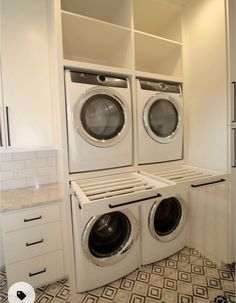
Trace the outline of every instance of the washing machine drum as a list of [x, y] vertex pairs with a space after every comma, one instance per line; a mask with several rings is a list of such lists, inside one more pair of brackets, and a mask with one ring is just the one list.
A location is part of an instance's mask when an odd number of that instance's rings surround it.
[[153, 237], [161, 241], [167, 242], [172, 240], [176, 238], [180, 233], [184, 227], [186, 223], [187, 213], [187, 208], [185, 202], [181, 198], [173, 197], [169, 197], [162, 200], [155, 202], [152, 207], [149, 216], [149, 229]]
[[102, 147], [106, 147], [114, 145], [121, 141], [126, 134], [128, 127], [129, 110], [121, 96], [115, 91], [109, 88], [104, 89], [96, 88], [89, 91], [80, 98], [73, 109], [73, 123], [79, 135], [89, 143], [96, 146]]
[[181, 121], [181, 116], [180, 102], [177, 96], [176, 97], [166, 94], [157, 94], [149, 99], [144, 109], [143, 118], [144, 127], [151, 138], [158, 142], [163, 143], [167, 143], [171, 141], [177, 134], [179, 130]]
[[126, 210], [127, 211], [117, 211], [105, 214], [100, 216], [94, 217], [89, 221], [84, 231], [83, 236], [83, 250], [87, 258], [94, 263], [101, 266], [111, 265], [116, 263], [120, 261], [127, 254], [134, 244], [137, 239], [138, 235], [138, 222], [134, 216], [130, 211]]

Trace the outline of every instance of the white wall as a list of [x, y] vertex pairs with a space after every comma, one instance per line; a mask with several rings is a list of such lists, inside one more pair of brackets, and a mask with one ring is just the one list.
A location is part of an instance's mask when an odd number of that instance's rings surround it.
[[186, 159], [189, 164], [206, 168], [227, 171], [227, 68], [226, 32], [224, 0], [198, 0], [191, 2], [185, 7], [183, 17], [184, 33], [183, 37], [184, 65], [184, 95], [185, 113], [186, 121], [185, 125], [186, 145]]

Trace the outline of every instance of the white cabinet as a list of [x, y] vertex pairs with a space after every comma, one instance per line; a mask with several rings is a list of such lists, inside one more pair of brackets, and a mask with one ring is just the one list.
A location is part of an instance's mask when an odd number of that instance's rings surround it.
[[1, 55], [2, 77], [2, 86], [1, 119], [1, 123], [2, 137], [6, 133], [5, 147], [20, 148], [35, 148], [40, 147], [53, 146], [53, 126], [52, 119], [53, 111], [51, 99], [50, 84], [50, 64], [48, 43], [49, 39], [47, 23], [48, 6], [48, 0], [24, 0], [20, 1], [16, 0], [1, 0]]
[[35, 287], [61, 278], [65, 276], [64, 266], [61, 223], [60, 208], [60, 204], [51, 204], [49, 205], [4, 213], [2, 215], [3, 239], [5, 258], [8, 286], [18, 281], [24, 281], [29, 283]]
[[228, 222], [229, 218], [229, 188], [228, 184], [224, 182], [219, 184], [202, 186], [191, 190], [190, 195], [190, 207], [191, 211], [190, 218], [190, 246], [195, 248], [201, 252], [202, 254], [219, 264], [222, 261], [229, 264], [229, 255], [228, 257], [229, 249], [229, 226]]

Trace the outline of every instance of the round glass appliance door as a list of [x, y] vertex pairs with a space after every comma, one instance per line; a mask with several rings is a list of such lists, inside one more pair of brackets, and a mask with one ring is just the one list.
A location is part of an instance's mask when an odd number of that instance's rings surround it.
[[86, 256], [96, 264], [102, 266], [114, 264], [124, 257], [133, 244], [137, 238], [138, 234], [138, 224], [136, 218], [128, 211], [116, 211], [92, 218], [87, 225], [84, 231], [83, 238], [83, 249]]
[[143, 119], [145, 128], [149, 135], [156, 141], [163, 143], [168, 143], [174, 138], [178, 131], [180, 124], [180, 112], [178, 103], [173, 97], [168, 98], [165, 96], [154, 96], [148, 101], [145, 107]]
[[167, 242], [173, 240], [181, 231], [185, 224], [186, 218], [186, 208], [184, 202], [179, 199], [175, 197], [170, 197], [154, 203], [151, 209], [149, 217], [149, 228], [151, 233], [153, 237], [159, 240]]
[[109, 89], [105, 90], [97, 89], [83, 96], [83, 98], [78, 101], [74, 109], [73, 116], [73, 121], [76, 128], [79, 133], [87, 142], [97, 146], [104, 147], [110, 146], [116, 144], [122, 139], [126, 132], [127, 126], [127, 113], [128, 109], [125, 107], [124, 103], [121, 99], [116, 93]]

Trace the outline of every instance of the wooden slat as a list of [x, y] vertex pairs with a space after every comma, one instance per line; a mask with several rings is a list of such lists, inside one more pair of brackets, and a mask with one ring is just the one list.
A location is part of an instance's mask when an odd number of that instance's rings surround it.
[[147, 183], [146, 183], [141, 180], [139, 182], [139, 180], [135, 182], [129, 182], [120, 184], [119, 182], [117, 185], [109, 186], [103, 187], [105, 186], [103, 186], [99, 188], [95, 188], [88, 190], [84, 191], [87, 196], [93, 195], [99, 193], [106, 192], [110, 192], [115, 191], [120, 189], [125, 188], [131, 187], [134, 188], [141, 185], [147, 185]]
[[137, 180], [137, 178], [133, 176], [129, 177], [128, 177], [113, 179], [109, 179], [101, 181], [95, 181], [87, 183], [82, 183], [82, 182], [78, 184], [81, 187], [79, 188], [85, 189], [91, 186], [102, 185], [106, 186], [106, 184], [116, 183], [122, 181], [124, 181], [129, 180], [127, 181], [133, 180]]

